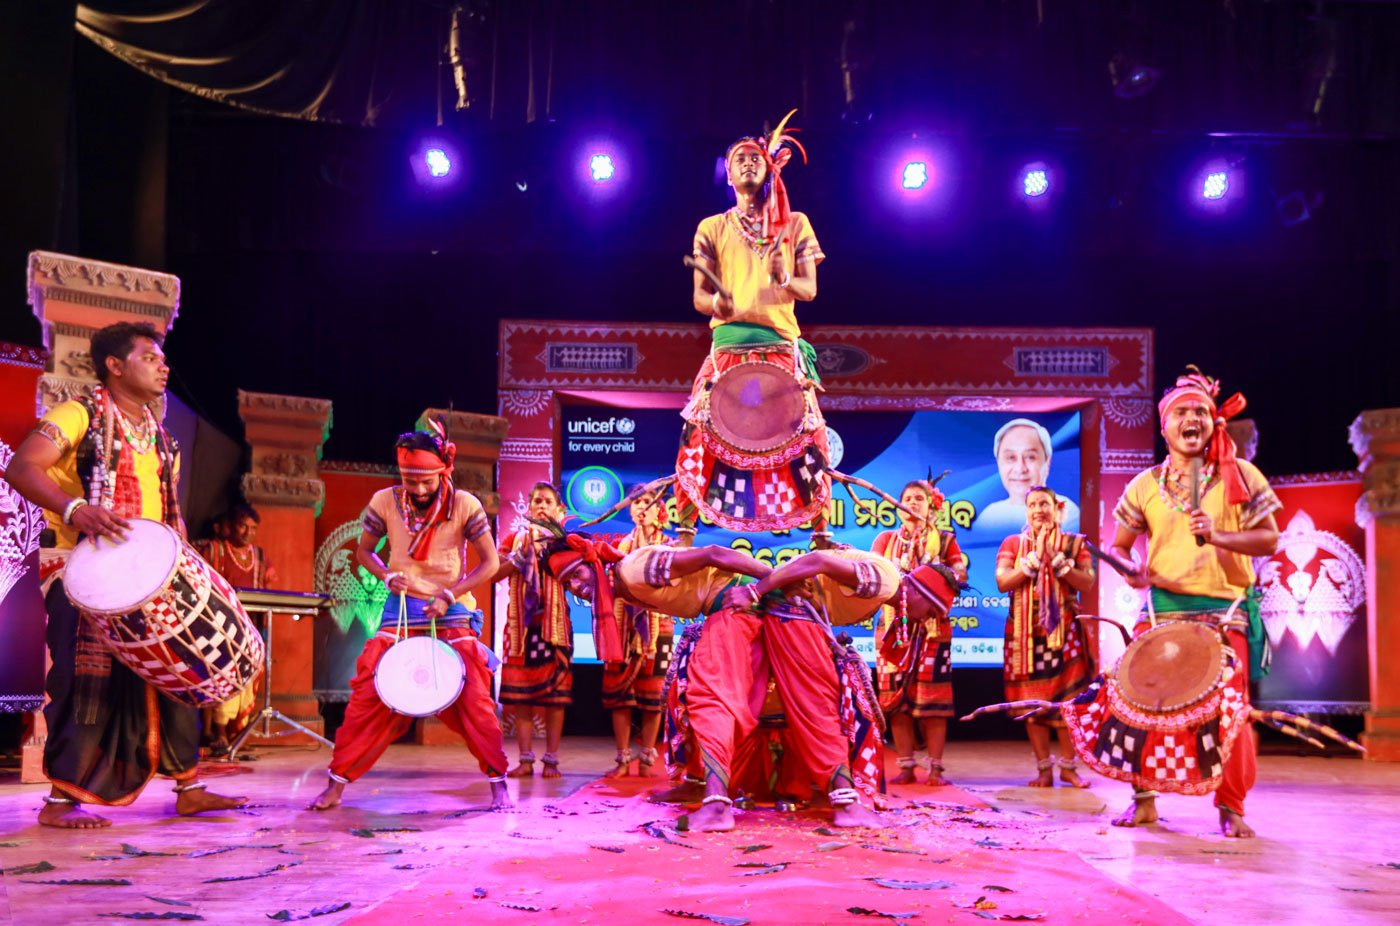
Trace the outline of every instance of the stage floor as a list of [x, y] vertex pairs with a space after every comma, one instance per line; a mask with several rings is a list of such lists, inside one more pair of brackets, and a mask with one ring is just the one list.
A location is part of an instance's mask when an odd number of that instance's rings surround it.
[[[1246, 841], [1222, 839], [1209, 798], [1162, 797], [1162, 824], [1136, 830], [1113, 829], [1108, 821], [1128, 800], [1128, 786], [1095, 778], [1089, 791], [1025, 788], [1034, 768], [1025, 743], [952, 743], [945, 761], [958, 792], [915, 786], [896, 790], [891, 830], [825, 832], [821, 815], [746, 811], [728, 834], [676, 833], [670, 829], [679, 811], [642, 802], [640, 782], [594, 783], [611, 762], [610, 741], [572, 738], [563, 745], [564, 779], [511, 784], [519, 805], [513, 813], [469, 812], [485, 805], [487, 786], [463, 748], [395, 746], [371, 774], [347, 789], [345, 805], [321, 814], [301, 809], [325, 784], [326, 750], [264, 747], [234, 773], [208, 779], [215, 790], [252, 797], [248, 810], [203, 818], [174, 818], [169, 782], [158, 781], [131, 807], [111, 809], [112, 828], [78, 833], [45, 829], [34, 822], [43, 788], [0, 780], [0, 921], [19, 924], [112, 923], [102, 914], [179, 913], [218, 923], [269, 923], [268, 915], [349, 903], [349, 908], [316, 917], [317, 924], [473, 921], [519, 923], [683, 922], [660, 912], [664, 907], [768, 922], [893, 923], [895, 919], [848, 913], [850, 906], [893, 913], [908, 924], [970, 923], [1039, 912], [1047, 924], [1209, 922], [1292, 924], [1396, 923], [1400, 918], [1400, 766], [1321, 757], [1263, 756], [1248, 815], [1260, 838]], [[130, 884], [39, 884], [101, 878]], [[875, 875], [906, 883], [892, 886], [869, 884]], [[18, 870], [44, 861], [53, 869]]]

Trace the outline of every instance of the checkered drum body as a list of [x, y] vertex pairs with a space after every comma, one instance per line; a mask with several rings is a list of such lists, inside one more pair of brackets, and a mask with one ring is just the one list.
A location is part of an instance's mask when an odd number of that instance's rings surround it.
[[1119, 667], [1095, 679], [1079, 697], [1062, 704], [1063, 716], [1079, 756], [1099, 774], [1133, 784], [1138, 789], [1200, 795], [1217, 790], [1227, 761], [1237, 738], [1249, 720], [1247, 666], [1240, 663], [1221, 685], [1193, 704], [1158, 712], [1132, 704], [1123, 695], [1117, 675]]
[[124, 614], [92, 613], [75, 602], [87, 617], [95, 621], [115, 656], [129, 669], [173, 700], [195, 707], [207, 707], [233, 698], [254, 682], [263, 667], [265, 642], [239, 602], [233, 588], [184, 541], [180, 539], [176, 568], [165, 584], [138, 608]]

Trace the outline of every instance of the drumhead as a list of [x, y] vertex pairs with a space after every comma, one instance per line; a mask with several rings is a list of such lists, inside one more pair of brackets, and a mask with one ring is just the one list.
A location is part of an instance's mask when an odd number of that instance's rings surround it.
[[452, 704], [461, 692], [465, 678], [465, 667], [461, 656], [446, 642], [427, 636], [416, 636], [401, 640], [387, 650], [376, 668], [375, 677], [376, 690], [381, 700], [392, 709], [405, 715], [418, 717], [434, 715]]
[[1185, 621], [1179, 621], [1156, 626], [1129, 644], [1115, 672], [1119, 690], [1124, 699], [1143, 710], [1154, 711], [1174, 710], [1200, 701], [1220, 686], [1224, 675], [1225, 657], [1223, 644], [1217, 629], [1207, 624]]
[[130, 529], [125, 540], [119, 542], [99, 537], [95, 546], [86, 539], [81, 540], [70, 554], [63, 572], [64, 590], [71, 602], [81, 610], [94, 614], [125, 614], [136, 609], [167, 584], [177, 568], [182, 542], [174, 530], [159, 522], [146, 519], [130, 519]]
[[712, 387], [709, 401], [711, 430], [724, 442], [743, 452], [758, 453], [777, 449], [788, 444], [799, 435], [806, 411], [803, 388], [790, 371], [770, 362], [754, 361], [732, 367], [721, 375]]

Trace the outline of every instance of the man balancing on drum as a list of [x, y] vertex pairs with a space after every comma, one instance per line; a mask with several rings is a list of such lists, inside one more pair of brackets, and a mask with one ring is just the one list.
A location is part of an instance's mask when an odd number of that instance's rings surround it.
[[[1083, 535], [1061, 531], [1065, 504], [1048, 486], [1032, 485], [1024, 498], [1027, 524], [1021, 533], [1005, 538], [998, 552], [995, 578], [999, 592], [1009, 593], [1010, 607], [1005, 628], [1004, 665], [1005, 690], [1008, 701], [1036, 700], [1063, 701], [1076, 696], [1095, 677], [1095, 666], [1085, 633], [1076, 618], [1080, 611], [1079, 594], [1089, 592], [1094, 582], [1092, 560]], [[1073, 744], [1062, 720], [1051, 721], [1029, 718], [1027, 732], [1037, 764], [1037, 777], [1027, 784], [1031, 787], [1052, 787], [1056, 760], [1050, 753], [1050, 727], [1058, 728], [1060, 780], [1071, 787], [1089, 787], [1078, 775]]]
[[156, 773], [174, 779], [178, 815], [239, 807], [245, 799], [211, 794], [198, 779], [200, 721], [197, 709], [160, 695], [147, 682], [113, 658], [92, 618], [84, 619], [65, 594], [61, 570], [69, 552], [83, 539], [123, 541], [134, 517], [159, 521], [184, 534], [177, 498], [180, 450], [149, 408], [163, 397], [169, 372], [158, 331], [148, 324], [118, 323], [95, 332], [90, 351], [100, 385], [89, 394], [60, 404], [47, 413], [17, 450], [5, 477], [24, 498], [43, 508], [51, 530], [45, 532], [44, 572], [53, 578], [46, 595], [47, 645], [53, 661], [47, 677], [45, 773], [54, 787], [39, 814], [39, 823], [53, 827], [86, 829], [111, 825], [109, 820], [81, 809], [80, 803], [119, 806], [133, 802]]
[[[381, 661], [397, 641], [396, 626], [404, 606], [409, 635], [423, 635], [436, 625], [437, 636], [460, 656], [466, 675], [458, 695], [435, 715], [462, 738], [491, 784], [492, 809], [512, 806], [505, 780], [507, 762], [492, 689], [493, 654], [478, 638], [482, 613], [476, 611], [470, 589], [488, 580], [498, 569], [498, 558], [486, 514], [476, 496], [454, 488], [451, 477], [456, 450], [439, 422], [429, 421], [431, 432], [415, 431], [399, 436], [395, 450], [402, 484], [376, 492], [364, 512], [362, 530], [356, 554], [359, 565], [390, 587], [378, 633], [367, 642], [357, 664], [343, 723], [338, 730], [326, 788], [309, 806], [320, 811], [338, 805], [346, 785], [366, 773], [389, 746], [407, 731], [415, 717], [396, 711], [385, 699], [392, 699], [394, 678], [375, 677]], [[478, 564], [467, 570], [465, 553], [469, 545], [477, 554]], [[387, 538], [390, 560], [387, 567], [376, 549]]]
[[[831, 484], [825, 470], [829, 457], [826, 433], [814, 388], [819, 382], [813, 347], [801, 339], [794, 304], [816, 298], [818, 264], [825, 258], [805, 214], [791, 210], [780, 172], [798, 143], [784, 132], [786, 120], [768, 137], [746, 137], [734, 143], [725, 155], [728, 179], [735, 192], [736, 206], [700, 222], [693, 242], [694, 308], [711, 319], [712, 349], [694, 381], [690, 399], [682, 413], [685, 423], [676, 469], [676, 496], [681, 546], [691, 545], [700, 512], [726, 529], [744, 531], [789, 529], [811, 521], [820, 527]], [[758, 404], [745, 396], [762, 395]]]
[[[901, 622], [895, 608], [882, 608], [878, 629], [877, 681], [881, 707], [891, 727], [900, 772], [894, 784], [915, 783], [915, 722], [922, 728], [929, 759], [928, 785], [947, 785], [942, 760], [947, 734], [947, 719], [953, 715], [952, 665], [951, 660], [952, 628], [946, 608], [923, 621]], [[895, 563], [903, 574], [925, 564], [946, 567], [954, 589], [966, 582], [968, 561], [958, 545], [953, 530], [939, 530], [934, 522], [946, 498], [929, 480], [913, 480], [902, 490], [900, 501], [909, 511], [900, 513], [902, 528], [877, 535], [871, 550]]]
[[[1113, 512], [1118, 524], [1113, 550], [1121, 561], [1128, 561], [1137, 536], [1147, 534], [1147, 564], [1128, 580], [1134, 588], [1149, 588], [1151, 610], [1157, 620], [1221, 621], [1237, 601], [1236, 616], [1248, 618], [1250, 637], [1231, 629], [1228, 637], [1239, 658], [1257, 671], [1258, 663], [1250, 661], [1249, 639], [1263, 640], [1257, 601], [1252, 595], [1255, 579], [1251, 558], [1273, 554], [1279, 536], [1273, 513], [1282, 506], [1265, 478], [1252, 463], [1236, 459], [1234, 445], [1225, 430], [1226, 421], [1244, 408], [1246, 400], [1238, 393], [1218, 407], [1219, 382], [1191, 367], [1162, 398], [1158, 407], [1168, 454], [1163, 463], [1137, 475], [1129, 484]], [[1255, 833], [1244, 821], [1244, 799], [1256, 776], [1256, 746], [1251, 728], [1246, 727], [1229, 755], [1215, 799], [1223, 834], [1233, 837], [1252, 837]], [[1113, 822], [1120, 826], [1133, 826], [1157, 821], [1154, 791], [1136, 791], [1133, 805]]]

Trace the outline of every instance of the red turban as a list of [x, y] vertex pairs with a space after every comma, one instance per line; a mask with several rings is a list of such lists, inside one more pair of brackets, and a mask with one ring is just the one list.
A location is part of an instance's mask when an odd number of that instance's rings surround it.
[[915, 584], [916, 590], [930, 600], [940, 617], [948, 613], [957, 594], [957, 587], [940, 571], [929, 564], [924, 564], [909, 572], [906, 577]]
[[796, 113], [796, 108], [788, 113], [768, 138], [744, 138], [732, 145], [726, 153], [726, 168], [735, 152], [749, 148], [755, 149], [762, 155], [767, 168], [770, 191], [763, 208], [764, 226], [764, 237], [775, 245], [785, 236], [791, 215], [789, 198], [781, 176], [782, 168], [789, 162], [794, 148], [801, 153], [805, 164], [806, 152], [799, 142], [785, 131], [789, 119]]
[[620, 633], [613, 612], [613, 593], [612, 582], [606, 571], [606, 566], [620, 561], [624, 555], [610, 544], [570, 533], [563, 538], [569, 547], [550, 555], [547, 562], [548, 570], [562, 582], [570, 571], [583, 565], [592, 566], [594, 575], [594, 590], [592, 603], [594, 639], [597, 656], [603, 662], [620, 663], [626, 660]]
[[1226, 430], [1226, 422], [1244, 410], [1247, 403], [1243, 394], [1236, 393], [1218, 407], [1216, 402], [1220, 389], [1218, 381], [1202, 373], [1194, 367], [1189, 367], [1193, 372], [1179, 376], [1174, 386], [1167, 390], [1158, 404], [1159, 414], [1163, 427], [1171, 409], [1182, 402], [1193, 399], [1202, 401], [1210, 408], [1214, 424], [1212, 436], [1205, 455], [1206, 462], [1214, 466], [1222, 479], [1228, 504], [1245, 504], [1250, 498], [1236, 455], [1236, 447]]

